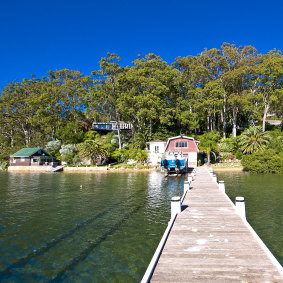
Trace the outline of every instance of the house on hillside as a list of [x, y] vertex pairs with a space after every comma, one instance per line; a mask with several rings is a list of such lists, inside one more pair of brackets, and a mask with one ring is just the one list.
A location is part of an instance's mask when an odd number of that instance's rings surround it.
[[50, 165], [52, 164], [54, 160], [53, 156], [43, 149], [43, 148], [38, 147], [36, 148], [23, 148], [12, 155], [10, 157], [10, 166], [35, 166], [46, 165]]
[[165, 147], [165, 159], [167, 155], [168, 156], [175, 156], [176, 160], [180, 156], [186, 160], [187, 165], [184, 166], [192, 167], [197, 166], [197, 161], [198, 151], [199, 153], [198, 145], [199, 141], [195, 140], [194, 138], [181, 135], [175, 137], [169, 138]]
[[107, 131], [105, 132], [112, 131], [119, 131], [117, 130], [126, 131], [131, 130], [133, 127], [134, 126], [130, 123], [126, 123], [122, 121], [111, 121], [109, 122], [93, 122], [92, 125], [92, 130], [99, 131]]
[[166, 142], [161, 140], [154, 140], [147, 143], [148, 147], [148, 154], [149, 158], [148, 162], [152, 165], [157, 165], [161, 163], [161, 159], [162, 155], [165, 151]]

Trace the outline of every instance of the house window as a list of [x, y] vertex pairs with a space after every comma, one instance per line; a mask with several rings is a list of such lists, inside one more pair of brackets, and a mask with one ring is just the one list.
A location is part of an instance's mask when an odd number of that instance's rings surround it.
[[159, 150], [159, 146], [155, 146], [155, 152], [157, 152], [158, 154]]
[[182, 148], [187, 148], [188, 147], [188, 143], [186, 142], [176, 142], [175, 145], [175, 147]]
[[25, 157], [21, 157], [20, 160], [21, 162], [25, 162]]

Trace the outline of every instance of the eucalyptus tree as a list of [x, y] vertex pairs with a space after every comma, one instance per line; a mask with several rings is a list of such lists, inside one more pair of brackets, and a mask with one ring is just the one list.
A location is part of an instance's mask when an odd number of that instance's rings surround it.
[[171, 124], [174, 116], [175, 108], [174, 86], [176, 78], [179, 76], [179, 72], [162, 60], [162, 58], [154, 54], [148, 54], [143, 58], [139, 58], [134, 61], [134, 66], [130, 68], [126, 68], [124, 73], [119, 79], [120, 94], [117, 100], [117, 106], [122, 115], [125, 119], [133, 124], [133, 130], [135, 137], [139, 138], [141, 148], [145, 146], [145, 142], [151, 137], [154, 127], [160, 124]]
[[252, 46], [240, 46], [238, 47], [233, 44], [225, 43], [222, 46], [222, 53], [227, 63], [227, 69], [221, 76], [221, 80], [223, 87], [226, 92], [227, 102], [227, 107], [231, 108], [232, 126], [232, 136], [235, 137], [237, 136], [238, 117], [243, 108], [248, 105], [247, 93], [247, 89], [249, 89], [250, 77], [250, 68], [255, 65], [255, 58], [257, 58], [257, 50]]
[[[212, 99], [214, 111], [208, 111], [206, 119], [207, 119], [207, 129], [215, 129], [216, 117], [215, 113], [220, 114], [220, 118], [218, 124], [222, 123], [223, 137], [226, 138], [227, 118], [227, 94], [223, 86], [221, 78], [222, 74], [229, 69], [229, 64], [225, 57], [220, 49], [213, 48], [208, 50], [206, 48], [200, 55], [200, 60], [206, 67], [209, 71], [209, 81], [205, 88], [205, 92], [208, 96], [208, 101]], [[218, 107], [214, 107], [216, 103]], [[220, 128], [220, 125], [217, 126]], [[218, 100], [218, 102], [215, 101]]]
[[226, 92], [225, 91], [221, 84], [220, 80], [216, 79], [207, 83], [204, 88], [199, 99], [199, 104], [201, 105], [202, 111], [201, 110], [199, 111], [206, 114], [207, 122], [207, 129], [208, 131], [213, 130], [220, 130], [220, 123], [221, 119], [223, 122], [223, 113], [225, 113], [223, 110], [224, 106], [224, 102], [223, 97], [224, 97]]
[[[227, 63], [225, 59], [221, 54], [219, 49], [214, 48], [209, 50], [206, 49], [197, 56], [177, 57], [174, 66], [182, 72], [183, 81], [187, 89], [187, 95], [183, 98], [189, 100], [189, 104], [190, 114], [196, 113], [195, 117], [198, 117], [198, 124], [206, 124], [206, 130], [210, 131], [215, 127], [216, 117], [216, 113], [220, 114], [222, 122], [224, 125], [226, 109], [224, 105], [225, 95], [224, 89], [220, 90], [219, 82], [218, 81], [222, 74], [227, 68]], [[214, 102], [218, 99], [222, 99], [224, 102], [218, 102], [217, 108], [222, 107], [223, 111], [216, 109], [215, 105], [211, 105], [212, 100]]]
[[[107, 52], [107, 57], [102, 57], [99, 63], [101, 69], [91, 72], [94, 77], [94, 86], [92, 87], [87, 100], [87, 107], [86, 111], [88, 119], [99, 121], [106, 121], [108, 122], [112, 120], [117, 121], [121, 120], [121, 114], [117, 107], [117, 100], [120, 93], [118, 87], [118, 81], [119, 77], [123, 74], [124, 70], [119, 64], [121, 58], [116, 54]], [[120, 129], [117, 127], [119, 147], [121, 149], [122, 144], [121, 141]]]
[[51, 137], [61, 138], [63, 132], [65, 137], [68, 136], [69, 142], [81, 131], [79, 123], [84, 117], [84, 102], [83, 98], [91, 82], [90, 77], [85, 77], [77, 71], [65, 70], [49, 71], [48, 76], [40, 79], [33, 77], [30, 79], [25, 79], [21, 82], [11, 83], [3, 90], [0, 100], [1, 110], [0, 119], [4, 129], [3, 133], [10, 141], [12, 147], [14, 144], [16, 135], [20, 143], [26, 146], [39, 145], [43, 146]]
[[102, 121], [119, 120], [121, 115], [118, 111], [117, 106], [117, 100], [119, 96], [118, 83], [118, 79], [122, 74], [124, 70], [119, 64], [121, 58], [117, 54], [111, 53], [107, 53], [107, 57], [102, 57], [99, 63], [100, 68], [92, 72], [92, 74], [94, 77], [94, 84], [89, 93], [87, 101], [87, 107], [86, 111], [88, 118], [93, 120]]
[[47, 109], [51, 115], [56, 117], [58, 122], [56, 132], [56, 138], [60, 138], [60, 135], [64, 135], [68, 139], [68, 142], [72, 142], [72, 136], [81, 135], [81, 128], [80, 123], [85, 117], [85, 108], [86, 98], [92, 85], [92, 78], [89, 76], [85, 76], [81, 73], [79, 71], [66, 69], [54, 71], [48, 71], [48, 90], [46, 94], [46, 99], [47, 101], [51, 99], [51, 105]]
[[247, 70], [245, 66], [241, 68], [232, 70], [225, 73], [222, 77], [223, 84], [225, 91], [229, 94], [227, 100], [228, 108], [232, 109], [231, 110], [232, 122], [232, 136], [235, 137], [237, 136], [238, 116], [240, 111], [242, 111], [244, 107], [248, 102], [247, 98], [244, 91], [245, 89], [245, 84], [247, 76]]
[[52, 82], [51, 87], [60, 86], [60, 97], [56, 97], [57, 100], [60, 99], [59, 101], [62, 107], [61, 110], [63, 118], [64, 117], [69, 115], [75, 117], [80, 113], [80, 111], [84, 109], [84, 99], [92, 85], [92, 78], [89, 76], [84, 76], [81, 72], [76, 70], [62, 69], [63, 70], [49, 71], [47, 79]]
[[0, 99], [0, 131], [1, 141], [0, 143], [2, 147], [12, 147], [17, 143], [16, 138], [17, 134], [19, 137], [19, 130], [18, 125], [14, 125], [14, 120], [10, 113], [5, 112], [9, 109], [8, 108], [6, 104], [5, 106], [5, 101], [2, 100], [4, 99]]
[[[11, 141], [11, 145], [15, 144], [14, 143], [14, 134], [17, 132], [19, 134], [22, 136], [23, 144], [27, 146], [31, 144], [32, 134], [33, 136], [35, 128], [34, 125], [34, 116], [36, 115], [36, 111], [34, 108], [33, 102], [36, 95], [36, 89], [35, 85], [37, 84], [38, 80], [34, 78], [30, 80], [24, 80], [20, 83], [10, 83], [2, 92], [0, 104], [1, 104], [1, 109], [2, 115], [5, 120], [2, 119], [2, 123], [7, 124], [7, 129], [11, 129], [6, 134]], [[12, 129], [9, 127], [13, 126], [16, 132]]]
[[265, 131], [267, 114], [271, 111], [271, 112], [275, 112], [283, 114], [282, 110], [283, 83], [283, 57], [280, 51], [273, 50], [267, 54], [261, 57], [261, 62], [255, 66], [254, 70], [254, 79], [256, 88], [255, 89], [257, 101], [262, 107], [260, 107], [262, 112], [262, 131]]

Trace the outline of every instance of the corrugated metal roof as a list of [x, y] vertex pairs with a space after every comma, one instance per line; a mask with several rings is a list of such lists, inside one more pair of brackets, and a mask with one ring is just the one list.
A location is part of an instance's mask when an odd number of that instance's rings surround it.
[[23, 148], [12, 155], [10, 156], [15, 157], [29, 157], [36, 153], [37, 151], [42, 150], [43, 150], [42, 148], [38, 147], [36, 148]]

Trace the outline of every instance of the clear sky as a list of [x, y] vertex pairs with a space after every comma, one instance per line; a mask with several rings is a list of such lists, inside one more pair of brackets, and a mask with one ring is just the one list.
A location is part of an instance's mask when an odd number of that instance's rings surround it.
[[122, 57], [121, 65], [129, 65], [139, 54], [143, 56], [149, 53], [154, 53], [161, 56], [167, 63], [172, 63], [177, 56], [197, 55], [205, 48], [220, 47], [223, 42], [234, 43], [238, 45], [254, 45], [259, 51], [264, 53], [274, 48], [283, 50], [283, 0], [277, 0], [264, 1], [258, 0], [174, 0], [67, 0], [0, 0], [0, 62], [1, 66], [0, 77], [0, 90], [10, 81], [20, 81], [24, 78], [30, 78], [31, 73], [41, 78], [49, 70], [66, 68], [79, 70], [86, 75], [98, 68], [98, 61], [109, 52], [116, 53]]

